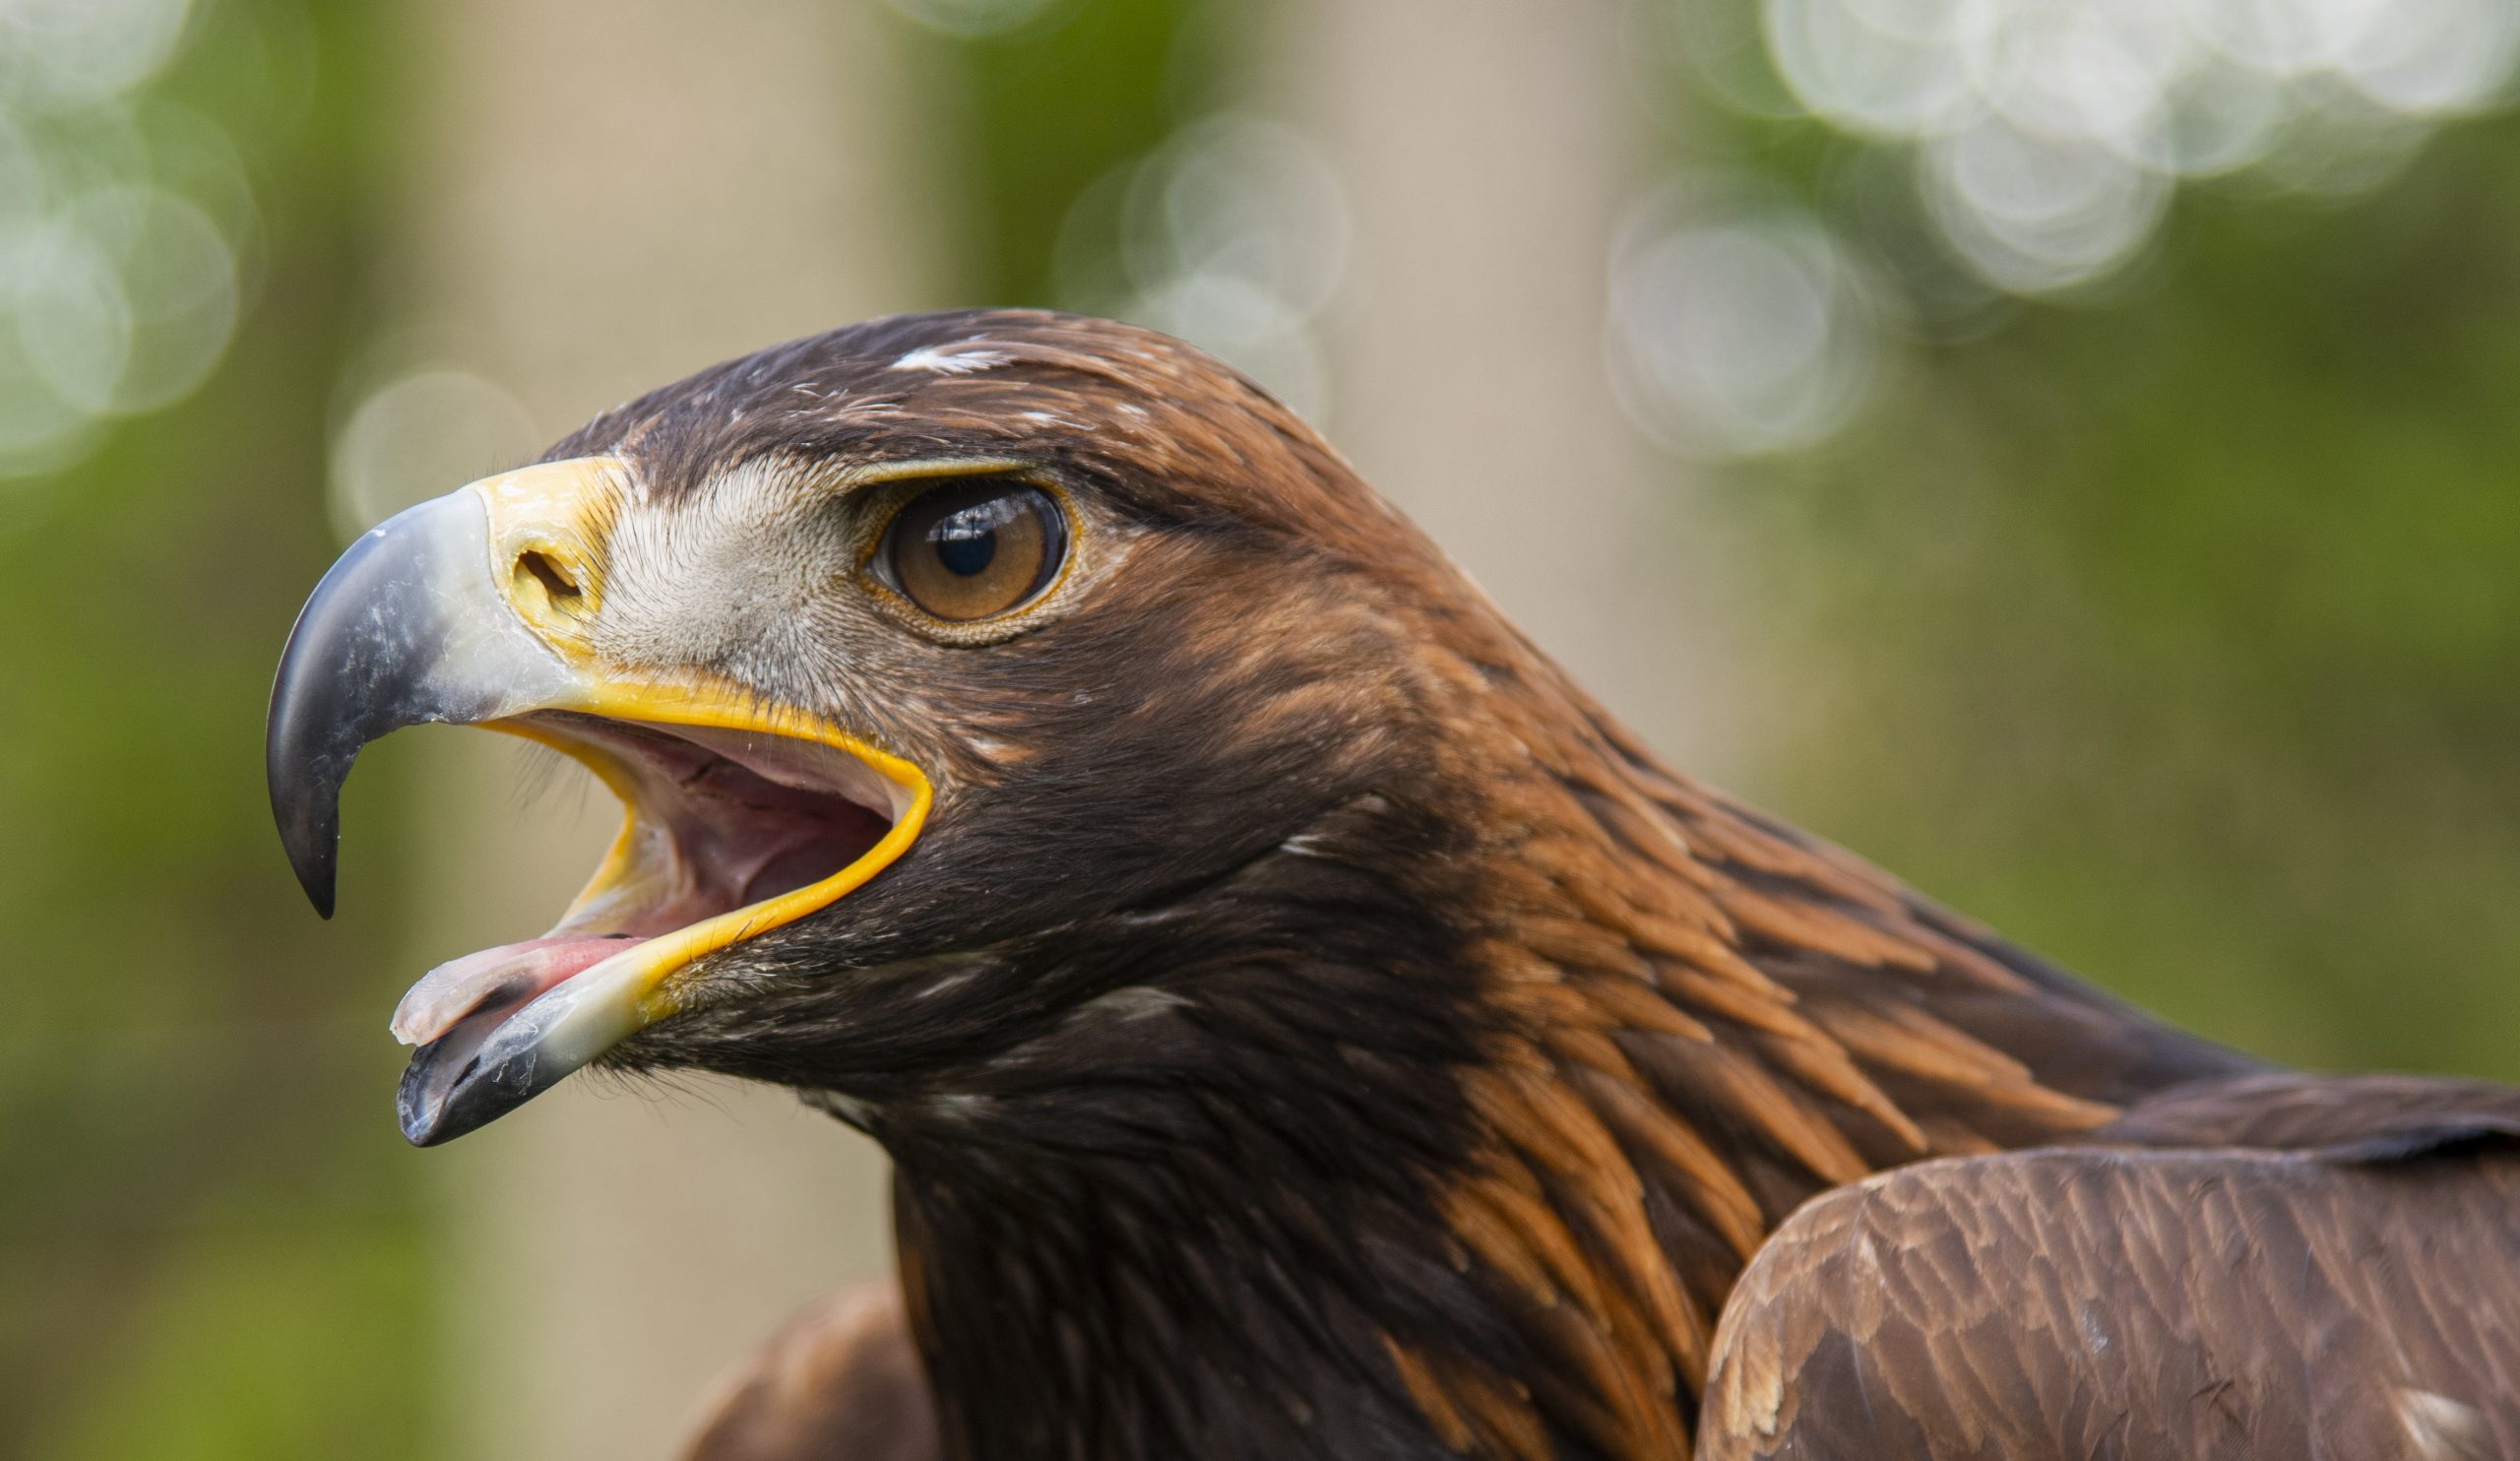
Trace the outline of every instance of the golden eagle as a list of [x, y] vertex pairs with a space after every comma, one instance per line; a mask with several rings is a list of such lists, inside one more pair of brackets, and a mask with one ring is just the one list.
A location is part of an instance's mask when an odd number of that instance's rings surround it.
[[435, 970], [404, 1001], [403, 1129], [422, 1146], [472, 1131], [586, 1065], [717, 1071], [779, 1084], [880, 1140], [895, 1161], [900, 1285], [791, 1330], [707, 1431], [702, 1455], [1005, 1458], [2359, 1457], [2520, 1455], [2520, 1098], [2479, 1082], [2291, 1074], [2160, 1025], [1819, 841], [1672, 772], [1592, 701], [1301, 420], [1231, 369], [1155, 333], [1058, 314], [997, 310], [891, 317], [761, 350], [606, 413], [531, 465], [410, 510], [353, 544], [305, 606], [279, 672], [267, 743], [275, 811], [301, 881], [330, 908], [340, 785], [365, 741], [419, 722], [473, 723], [552, 745], [590, 766], [628, 808], [618, 842], [551, 932]]

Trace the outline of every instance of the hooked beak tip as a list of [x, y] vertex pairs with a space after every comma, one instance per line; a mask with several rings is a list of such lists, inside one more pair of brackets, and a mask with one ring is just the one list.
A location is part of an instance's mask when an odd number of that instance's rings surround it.
[[284, 852], [295, 878], [320, 919], [331, 920], [336, 910], [338, 826], [300, 827], [301, 818], [291, 816], [292, 808], [284, 804], [283, 782], [274, 782], [274, 811], [282, 829]]
[[316, 911], [329, 919], [334, 907], [342, 791], [362, 746], [398, 729], [432, 722], [474, 723], [547, 700], [567, 682], [567, 671], [548, 646], [515, 615], [491, 575], [487, 518], [480, 495], [467, 488], [407, 510], [353, 543], [324, 576], [298, 615], [275, 678], [266, 727], [265, 755], [272, 810], [291, 866]]

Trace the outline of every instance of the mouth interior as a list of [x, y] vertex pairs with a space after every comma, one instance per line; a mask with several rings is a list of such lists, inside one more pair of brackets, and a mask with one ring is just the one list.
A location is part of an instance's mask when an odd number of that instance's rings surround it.
[[576, 975], [639, 944], [740, 910], [759, 910], [759, 918], [742, 920], [712, 948], [763, 933], [830, 903], [845, 887], [817, 900], [809, 891], [849, 869], [877, 846], [903, 812], [901, 791], [852, 754], [819, 741], [753, 730], [617, 720], [569, 712], [540, 712], [502, 727], [562, 751], [590, 767], [626, 804], [625, 826], [586, 888], [546, 935], [472, 953], [434, 969], [410, 989], [394, 1016], [393, 1031], [406, 1045], [451, 1043], [476, 1048], [504, 1021]]

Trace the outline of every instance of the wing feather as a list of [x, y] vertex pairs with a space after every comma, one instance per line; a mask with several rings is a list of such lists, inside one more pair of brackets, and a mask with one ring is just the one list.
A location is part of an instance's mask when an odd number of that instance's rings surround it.
[[2321, 1151], [2049, 1149], [1921, 1163], [1819, 1196], [1782, 1227], [1745, 1272], [1721, 1319], [1699, 1439], [1701, 1461], [1770, 1458], [2303, 1457], [2444, 1458], [2520, 1453], [2520, 1153], [2500, 1141], [2374, 1163]]

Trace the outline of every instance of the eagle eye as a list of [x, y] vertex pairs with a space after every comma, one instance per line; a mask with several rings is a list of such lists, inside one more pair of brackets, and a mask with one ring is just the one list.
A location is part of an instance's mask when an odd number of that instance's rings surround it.
[[1054, 496], [1040, 487], [999, 477], [947, 482], [918, 494], [893, 516], [875, 555], [880, 576], [921, 611], [946, 622], [965, 623], [1002, 614], [1034, 601], [1055, 581], [1066, 554], [1069, 535], [1066, 517]]

